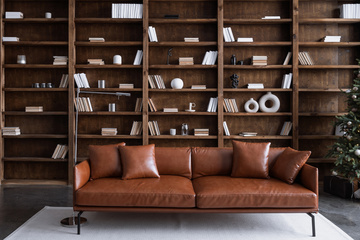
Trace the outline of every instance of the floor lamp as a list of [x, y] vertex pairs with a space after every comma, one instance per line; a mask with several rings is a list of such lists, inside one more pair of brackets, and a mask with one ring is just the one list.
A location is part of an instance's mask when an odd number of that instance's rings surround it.
[[[81, 216], [79, 220], [76, 216], [74, 210], [73, 212], [73, 216], [65, 218], [60, 221], [61, 225], [65, 227], [70, 227], [74, 228], [78, 226], [78, 223], [83, 224], [87, 222], [87, 219], [82, 217]], [[80, 93], [92, 94], [113, 95], [117, 96], [118, 98], [121, 96], [131, 96], [131, 94], [130, 93], [116, 92], [106, 92], [86, 91], [82, 91], [81, 88], [77, 88], [77, 93], [76, 97], [78, 100]], [[76, 106], [75, 125], [75, 146], [74, 163], [74, 167], [77, 163], [77, 150], [78, 130], [78, 109]]]

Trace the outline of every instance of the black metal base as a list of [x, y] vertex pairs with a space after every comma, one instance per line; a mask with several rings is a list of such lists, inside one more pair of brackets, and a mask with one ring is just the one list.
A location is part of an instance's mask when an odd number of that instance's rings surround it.
[[87, 219], [79, 216], [77, 217], [70, 217], [62, 219], [60, 223], [61, 223], [61, 226], [65, 227], [74, 228], [78, 227], [78, 234], [80, 234], [80, 225], [82, 225], [86, 223], [87, 221]]
[[312, 219], [312, 236], [315, 237], [316, 236], [315, 225], [315, 216], [311, 213], [307, 213]]

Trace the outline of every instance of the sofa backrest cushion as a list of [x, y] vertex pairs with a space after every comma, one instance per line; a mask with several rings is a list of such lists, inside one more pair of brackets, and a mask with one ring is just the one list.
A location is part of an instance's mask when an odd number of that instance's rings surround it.
[[[195, 147], [192, 149], [192, 153], [191, 157], [193, 177], [194, 179], [203, 176], [208, 176], [223, 175], [230, 176], [232, 170], [233, 152], [233, 148], [227, 147], [228, 148], [206, 147]], [[286, 148], [270, 148], [269, 155], [269, 169], [271, 169], [274, 164], [276, 160], [285, 149]]]
[[192, 175], [191, 166], [191, 147], [155, 147], [155, 157], [158, 170], [160, 175], [176, 175], [185, 177], [191, 179], [191, 173]]

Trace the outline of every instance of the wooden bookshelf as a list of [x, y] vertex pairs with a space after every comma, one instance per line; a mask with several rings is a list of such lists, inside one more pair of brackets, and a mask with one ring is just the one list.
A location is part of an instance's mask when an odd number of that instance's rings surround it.
[[[1, 77], [1, 126], [19, 126], [22, 134], [18, 136], [3, 136], [0, 140], [0, 179], [2, 184], [71, 184], [75, 152], [75, 110], [73, 105], [77, 90], [73, 75], [77, 73], [86, 73], [91, 88], [83, 90], [107, 93], [114, 92], [130, 92], [131, 97], [121, 97], [82, 93], [80, 97], [90, 97], [94, 112], [79, 112], [78, 145], [78, 159], [87, 159], [89, 144], [109, 144], [125, 141], [128, 146], [154, 143], [158, 146], [197, 146], [230, 147], [233, 139], [253, 142], [270, 141], [276, 147], [290, 146], [296, 149], [313, 151], [309, 163], [320, 168], [320, 178], [331, 170], [334, 159], [324, 159], [328, 146], [336, 141], [333, 124], [335, 117], [346, 113], [346, 99], [342, 92], [352, 87], [353, 71], [359, 68], [355, 60], [360, 49], [359, 19], [339, 19], [338, 5], [355, 1], [251, 0], [238, 1], [228, 0], [138, 0], [120, 1], [116, 3], [143, 3], [143, 19], [111, 18], [111, 0], [87, 0], [21, 1], [1, 0], [0, 11]], [[279, 111], [275, 113], [247, 113], [244, 109], [245, 102], [251, 98], [257, 100], [267, 92], [273, 92], [282, 102]], [[253, 37], [254, 42], [224, 42], [223, 27], [231, 27], [235, 37]], [[57, 144], [67, 144], [70, 150], [66, 159], [50, 159]], [[148, 82], [148, 75], [162, 75], [166, 89], [151, 89]], [[238, 113], [226, 113], [223, 108], [224, 98], [234, 98], [239, 109]], [[218, 51], [217, 62], [213, 65], [201, 65], [206, 51]], [[308, 52], [314, 61], [315, 65], [300, 65], [298, 54], [301, 50]], [[133, 121], [142, 121], [143, 133], [139, 136], [129, 136]], [[251, 56], [268, 56], [267, 66], [251, 66]], [[147, 121], [158, 121], [161, 136], [150, 136]], [[283, 75], [293, 73], [293, 81], [290, 89], [280, 89]], [[4, 19], [4, 11], [22, 11], [25, 19]], [[54, 55], [65, 55], [69, 57], [68, 65], [52, 65]], [[288, 136], [279, 136], [284, 121], [292, 121], [293, 129]], [[102, 127], [116, 127], [119, 131], [117, 136], [101, 136]], [[325, 43], [320, 40], [327, 35], [342, 35], [340, 43]], [[184, 82], [184, 89], [170, 89], [171, 80], [179, 76]], [[149, 42], [148, 26], [155, 26], [159, 42]], [[218, 97], [217, 112], [206, 112], [211, 97]], [[40, 113], [25, 113], [24, 106], [42, 106], [45, 110]], [[209, 128], [209, 136], [193, 136], [193, 128]], [[61, 76], [69, 73], [69, 88], [58, 88]], [[194, 57], [194, 65], [179, 65], [179, 57]], [[239, 76], [239, 88], [231, 88], [230, 76], [235, 73]], [[137, 49], [143, 51], [142, 65], [133, 65]], [[105, 65], [87, 65], [88, 58], [97, 58], [105, 60]], [[55, 88], [30, 88], [35, 83], [51, 82]], [[248, 89], [244, 86], [249, 83], [264, 83], [264, 89]], [[230, 65], [230, 58], [234, 53], [245, 65]], [[2, 36], [15, 36], [20, 38], [20, 42], [2, 42]], [[185, 136], [180, 135], [182, 123], [188, 123], [190, 135]], [[26, 54], [27, 64], [16, 64], [16, 55]], [[134, 112], [137, 98], [142, 98], [143, 108], [141, 112]], [[123, 65], [113, 65], [113, 55], [122, 55]], [[238, 134], [244, 131], [254, 131], [259, 134], [254, 137], [243, 137]], [[118, 89], [119, 83], [134, 83], [134, 89]], [[148, 107], [148, 98], [152, 99], [158, 111], [152, 113]], [[89, 37], [104, 37], [106, 42], [89, 42]], [[294, 55], [287, 66], [282, 64], [288, 52]], [[163, 113], [162, 108], [178, 108], [178, 113]], [[227, 122], [231, 135], [224, 136], [223, 121]], [[184, 37], [198, 37], [200, 42], [184, 42]], [[196, 102], [195, 112], [186, 112], [190, 102]], [[179, 19], [164, 19], [165, 14], [179, 14]], [[97, 88], [97, 80], [106, 80], [106, 88]], [[108, 112], [108, 103], [116, 103], [116, 112]], [[53, 19], [44, 19], [44, 13], [52, 11]], [[191, 85], [206, 85], [206, 89], [191, 89]], [[169, 135], [169, 128], [176, 128], [177, 136]], [[261, 19], [265, 16], [281, 16], [281, 19]], [[171, 47], [173, 52], [167, 65], [167, 53]]]

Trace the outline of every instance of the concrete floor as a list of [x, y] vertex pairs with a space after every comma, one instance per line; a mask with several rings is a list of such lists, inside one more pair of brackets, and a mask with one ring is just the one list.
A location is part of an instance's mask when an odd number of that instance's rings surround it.
[[[45, 206], [72, 206], [72, 188], [67, 186], [11, 186], [0, 186], [0, 239], [3, 239], [16, 229], [32, 216]], [[360, 201], [345, 200], [320, 191], [320, 213], [326, 217], [343, 230], [349, 235], [355, 239], [360, 239]]]

